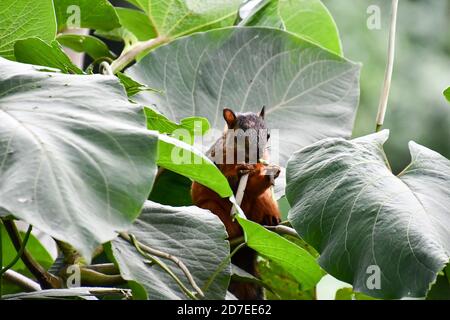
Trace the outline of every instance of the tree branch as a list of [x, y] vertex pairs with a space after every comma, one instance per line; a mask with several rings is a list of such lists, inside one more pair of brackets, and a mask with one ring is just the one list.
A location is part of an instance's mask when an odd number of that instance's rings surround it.
[[153, 48], [169, 41], [170, 39], [166, 37], [162, 36], [157, 36], [159, 37], [143, 42], [139, 42], [135, 44], [128, 50], [122, 53], [111, 65], [112, 70], [114, 74], [115, 74], [125, 68], [129, 64], [141, 53], [145, 51]]
[[380, 98], [377, 117], [376, 124], [376, 133], [381, 129], [383, 125], [386, 112], [391, 82], [392, 77], [395, 54], [395, 44], [396, 28], [397, 18], [398, 0], [392, 0], [391, 22], [389, 35], [388, 54], [383, 87]]
[[27, 292], [30, 292], [37, 291], [41, 290], [41, 286], [37, 283], [25, 276], [13, 270], [8, 270], [3, 274], [3, 279], [16, 285], [17, 285]]

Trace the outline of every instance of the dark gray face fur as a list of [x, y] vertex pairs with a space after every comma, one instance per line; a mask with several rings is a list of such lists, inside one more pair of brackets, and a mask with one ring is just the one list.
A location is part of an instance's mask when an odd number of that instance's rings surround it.
[[250, 128], [254, 129], [255, 130], [261, 130], [266, 129], [265, 121], [262, 117], [255, 113], [249, 112], [245, 113], [237, 113], [236, 116], [237, 116], [235, 128], [240, 128], [245, 131]]

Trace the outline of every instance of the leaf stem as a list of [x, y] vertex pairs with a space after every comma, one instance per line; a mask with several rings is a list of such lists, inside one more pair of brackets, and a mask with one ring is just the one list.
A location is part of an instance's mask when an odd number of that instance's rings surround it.
[[194, 300], [198, 300], [198, 299], [182, 282], [173, 272], [168, 266], [156, 257], [148, 253], [143, 251], [140, 244], [133, 235], [129, 235], [128, 237], [133, 245], [140, 254], [156, 264], [162, 268], [166, 273], [170, 275], [173, 279], [180, 287], [186, 295], [190, 298]]
[[142, 42], [138, 42], [131, 47], [130, 49], [123, 52], [121, 54], [111, 65], [112, 70], [114, 74], [115, 74], [125, 68], [129, 64], [141, 53], [147, 50], [149, 50], [169, 41], [171, 39], [164, 36], [157, 36], [159, 37]]
[[218, 267], [215, 271], [207, 281], [203, 287], [203, 291], [206, 292], [209, 288], [212, 283], [218, 275], [223, 269], [226, 265], [236, 253], [236, 252], [244, 246], [247, 244], [245, 242], [240, 244], [220, 263]]
[[397, 18], [398, 0], [392, 0], [391, 22], [389, 36], [388, 52], [387, 63], [385, 73], [384, 81], [379, 103], [378, 112], [376, 122], [376, 132], [380, 131], [383, 125], [386, 112], [393, 70], [394, 61], [395, 55], [395, 42], [396, 30]]

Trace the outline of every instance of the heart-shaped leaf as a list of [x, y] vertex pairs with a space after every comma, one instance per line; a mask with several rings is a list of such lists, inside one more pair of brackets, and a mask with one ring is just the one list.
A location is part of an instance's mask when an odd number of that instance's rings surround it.
[[56, 23], [53, 4], [53, 0], [42, 0], [38, 1], [32, 0], [0, 0], [0, 56], [14, 61], [14, 43], [18, 40], [25, 39], [31, 37], [39, 37], [41, 40], [49, 42], [55, 39], [56, 33]]
[[[311, 43], [281, 30], [263, 28], [233, 27], [196, 34], [174, 41], [167, 45], [157, 48], [128, 70], [127, 74], [141, 83], [162, 91], [140, 93], [133, 98], [145, 105], [153, 105], [156, 109], [170, 118], [177, 121], [190, 116], [199, 116], [206, 117], [213, 128], [222, 131], [224, 126], [222, 111], [225, 106], [238, 111], [259, 111], [262, 106], [266, 106], [266, 123], [271, 130], [272, 158], [279, 155], [280, 164], [284, 165], [290, 154], [299, 148], [326, 137], [349, 137], [351, 133], [359, 96], [359, 65], [354, 64]], [[275, 144], [279, 143], [279, 154]]]
[[446, 89], [443, 93], [447, 100], [450, 102], [450, 87]]
[[[171, 207], [147, 201], [141, 214], [128, 232], [134, 235], [138, 241], [145, 245], [172, 255], [176, 257], [186, 265], [198, 286], [202, 288], [229, 254], [229, 243], [225, 240], [228, 236], [224, 227], [219, 218], [208, 211], [194, 206], [188, 207]], [[124, 279], [137, 282], [145, 288], [149, 299], [186, 299], [186, 296], [175, 281], [157, 265], [151, 265], [137, 252], [135, 247], [121, 237], [111, 241], [111, 246], [107, 249], [116, 262]], [[220, 272], [204, 294], [206, 299], [224, 299], [231, 274], [231, 269], [229, 264]], [[166, 263], [184, 284], [187, 288], [191, 288], [183, 272], [170, 260], [162, 259]]]
[[95, 247], [114, 238], [117, 230], [126, 230], [138, 215], [145, 200], [150, 192], [156, 168], [155, 162], [157, 141], [156, 135], [146, 129], [145, 117], [141, 107], [129, 103], [123, 88], [115, 77], [96, 75], [70, 75], [37, 71], [38, 67], [12, 62], [0, 57], [0, 215], [14, 215], [57, 239], [68, 242], [78, 249], [88, 260]]
[[299, 234], [321, 253], [319, 261], [325, 270], [335, 277], [353, 285], [354, 290], [379, 298], [424, 297], [438, 274], [450, 260], [450, 161], [439, 154], [413, 142], [409, 145], [412, 158], [411, 164], [397, 176], [393, 175], [383, 151], [383, 143], [388, 139], [388, 131], [378, 133], [349, 141], [342, 139], [325, 139], [303, 149], [294, 154], [288, 163], [286, 195], [292, 207], [289, 214], [290, 221]]
[[250, 26], [264, 26], [278, 28], [288, 31], [312, 41], [337, 54], [342, 56], [342, 49], [338, 31], [335, 23], [330, 13], [320, 0], [264, 0], [239, 24]]

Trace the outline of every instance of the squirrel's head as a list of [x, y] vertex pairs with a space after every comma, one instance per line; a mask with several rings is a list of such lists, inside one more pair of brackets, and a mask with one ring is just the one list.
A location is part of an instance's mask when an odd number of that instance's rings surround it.
[[258, 130], [266, 129], [266, 126], [264, 118], [265, 114], [265, 107], [264, 105], [259, 113], [248, 112], [244, 113], [236, 113], [228, 108], [223, 108], [223, 117], [226, 122], [228, 129], [241, 129], [245, 131], [249, 129]]
[[245, 162], [249, 162], [250, 157], [255, 162], [259, 161], [259, 159], [264, 158], [264, 150], [270, 135], [265, 122], [265, 108], [264, 105], [259, 113], [250, 112], [242, 113], [236, 113], [228, 108], [224, 108], [223, 115], [227, 125], [227, 140], [230, 147], [240, 153], [240, 150], [244, 156], [245, 154]]

